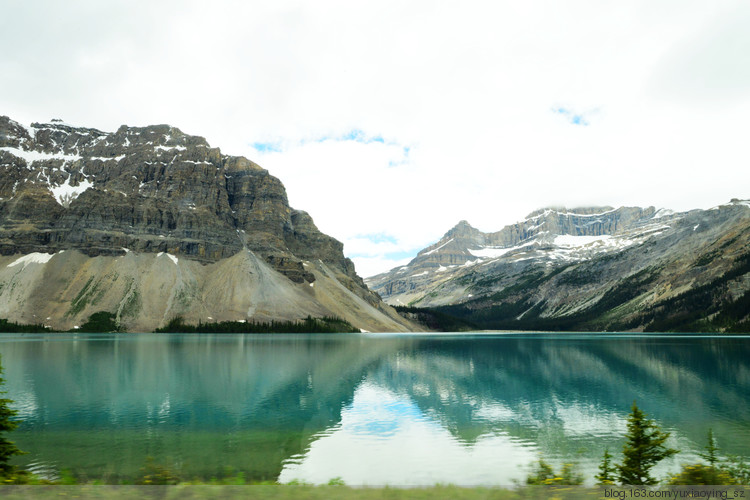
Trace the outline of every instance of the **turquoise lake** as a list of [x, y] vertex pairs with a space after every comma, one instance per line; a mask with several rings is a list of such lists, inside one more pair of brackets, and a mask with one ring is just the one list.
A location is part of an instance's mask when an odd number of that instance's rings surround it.
[[660, 478], [684, 463], [697, 461], [712, 428], [722, 454], [750, 457], [750, 336], [592, 334], [362, 335], [156, 335], [152, 334], [88, 335], [1, 334], [0, 344], [6, 391], [24, 423], [8, 436], [27, 453], [16, 462], [51, 478], [66, 469], [87, 480], [132, 481], [149, 461], [166, 467], [183, 479], [216, 477], [243, 472], [246, 479], [325, 483], [336, 477], [351, 485], [508, 485], [525, 479], [531, 464], [541, 456], [553, 464], [575, 461], [590, 483], [606, 446], [619, 461], [628, 414], [633, 401], [671, 435], [670, 445], [683, 451], [655, 469]]

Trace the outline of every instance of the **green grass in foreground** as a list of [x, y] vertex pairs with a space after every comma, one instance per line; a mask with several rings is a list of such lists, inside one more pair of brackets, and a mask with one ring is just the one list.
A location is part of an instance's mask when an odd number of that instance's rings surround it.
[[254, 485], [250, 486], [218, 485], [136, 486], [48, 486], [0, 486], [0, 493], [4, 498], [13, 500], [31, 498], [39, 499], [56, 498], [116, 498], [141, 500], [145, 497], [169, 499], [237, 498], [250, 499], [278, 500], [304, 498], [314, 500], [334, 500], [343, 499], [366, 500], [374, 499], [407, 500], [423, 500], [444, 499], [467, 500], [481, 499], [486, 500], [553, 499], [656, 498], [691, 498], [688, 494], [693, 493], [692, 498], [749, 498], [750, 488], [741, 486], [721, 487], [653, 488], [601, 488], [529, 486], [518, 488], [482, 487], [461, 487], [450, 485], [439, 485], [421, 488], [366, 487], [362, 488], [334, 485], [313, 486], [309, 485]]

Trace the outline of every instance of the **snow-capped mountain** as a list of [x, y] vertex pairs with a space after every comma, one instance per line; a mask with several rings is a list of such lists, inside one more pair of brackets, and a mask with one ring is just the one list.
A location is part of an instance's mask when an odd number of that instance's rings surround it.
[[563, 263], [586, 260], [598, 255], [620, 251], [633, 245], [639, 245], [652, 235], [661, 233], [670, 227], [668, 222], [680, 217], [666, 210], [656, 210], [652, 207], [647, 208], [623, 207], [616, 209], [609, 207], [589, 207], [569, 210], [549, 208], [533, 212], [523, 220], [493, 233], [484, 233], [474, 228], [466, 221], [461, 221], [436, 243], [424, 249], [408, 264], [366, 279], [367, 284], [389, 303], [396, 305], [434, 305], [451, 303], [456, 299], [442, 294], [431, 295], [434, 285], [476, 272], [489, 272], [498, 265], [543, 264], [548, 267]]
[[[647, 298], [653, 303], [669, 299], [722, 278], [728, 271], [739, 275], [728, 278], [729, 295], [716, 292], [711, 301], [737, 300], [750, 289], [750, 277], [744, 272], [732, 271], [748, 259], [746, 245], [750, 237], [750, 202], [733, 199], [729, 204], [711, 209], [677, 213], [664, 209], [630, 207], [551, 208], [536, 211], [521, 221], [493, 233], [483, 233], [462, 220], [437, 242], [421, 251], [409, 264], [366, 279], [366, 283], [392, 305], [445, 308], [470, 321], [478, 316], [485, 318], [476, 325], [485, 328], [525, 328], [533, 325], [556, 330], [553, 318], [577, 316], [596, 306], [598, 316], [620, 307], [611, 324], [623, 327], [622, 318], [634, 316]], [[602, 299], [633, 279], [639, 284], [604, 309]], [[647, 326], [633, 320], [625, 326], [636, 329]], [[571, 322], [583, 329], [583, 322]], [[624, 306], [629, 303], [633, 308], [628, 312]]]

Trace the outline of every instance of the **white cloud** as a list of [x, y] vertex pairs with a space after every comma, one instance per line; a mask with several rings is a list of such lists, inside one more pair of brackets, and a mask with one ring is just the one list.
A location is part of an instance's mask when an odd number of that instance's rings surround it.
[[731, 106], [737, 99], [746, 99], [750, 93], [750, 30], [746, 29], [750, 21], [750, 7], [747, 3], [719, 2], [704, 22], [694, 31], [687, 34], [666, 51], [653, 78], [653, 90], [658, 98], [676, 102], [686, 106], [696, 106], [707, 102], [711, 105], [723, 104]]
[[[544, 204], [660, 205], [680, 209], [713, 206], [734, 197], [749, 198], [750, 174], [745, 136], [750, 120], [749, 8], [739, 0], [608, 3], [594, 0], [510, 2], [471, 1], [273, 2], [104, 2], [78, 0], [70, 2], [12, 2], [4, 7], [4, 18], [13, 20], [0, 34], [4, 50], [0, 58], [0, 112], [25, 122], [55, 118], [112, 131], [122, 124], [170, 123], [191, 134], [202, 135], [226, 153], [251, 157], [284, 182], [293, 206], [308, 211], [322, 230], [343, 241], [364, 275], [402, 261], [404, 252], [415, 251], [434, 241], [462, 218], [484, 230], [497, 230]], [[381, 233], [394, 237], [388, 247], [360, 236]], [[258, 151], [252, 145], [273, 144], [278, 151]], [[584, 118], [588, 126], [576, 126], [574, 116]]]

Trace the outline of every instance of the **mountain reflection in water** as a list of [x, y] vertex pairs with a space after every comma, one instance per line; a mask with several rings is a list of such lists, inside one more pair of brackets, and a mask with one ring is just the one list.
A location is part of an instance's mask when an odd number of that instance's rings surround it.
[[7, 334], [0, 337], [0, 348], [8, 393], [24, 422], [12, 435], [19, 447], [31, 453], [18, 459], [52, 476], [64, 467], [90, 478], [104, 477], [111, 481], [136, 477], [149, 456], [185, 478], [220, 476], [227, 466], [251, 479], [301, 480], [320, 483], [339, 476], [348, 484], [507, 484], [525, 478], [530, 463], [542, 456], [554, 463], [574, 459], [589, 478], [593, 476], [606, 446], [617, 456], [633, 400], [673, 436], [671, 445], [684, 451], [658, 468], [657, 476], [696, 459], [711, 427], [723, 453], [750, 456], [750, 339], [739, 337], [596, 335], [316, 335], [132, 335], [24, 336]]

